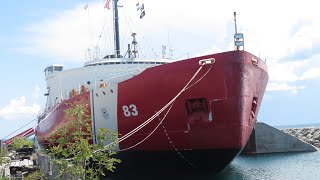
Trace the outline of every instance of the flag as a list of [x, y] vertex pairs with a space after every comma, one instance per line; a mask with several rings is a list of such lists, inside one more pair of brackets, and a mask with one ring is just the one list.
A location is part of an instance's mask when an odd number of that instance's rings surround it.
[[143, 11], [144, 9], [144, 3], [142, 3], [141, 7], [139, 3], [139, 1], [136, 5], [137, 11], [140, 11], [138, 10]]
[[145, 16], [144, 3], [140, 4], [142, 5], [140, 7], [139, 1], [136, 5], [137, 11], [141, 11], [140, 15], [140, 19], [141, 19]]
[[107, 8], [109, 11], [110, 7], [110, 0], [106, 0], [106, 2], [104, 8]]
[[145, 15], [145, 11], [142, 11], [140, 15], [140, 19], [142, 19]]
[[88, 8], [88, 4], [85, 4], [84, 6], [84, 10], [86, 10]]

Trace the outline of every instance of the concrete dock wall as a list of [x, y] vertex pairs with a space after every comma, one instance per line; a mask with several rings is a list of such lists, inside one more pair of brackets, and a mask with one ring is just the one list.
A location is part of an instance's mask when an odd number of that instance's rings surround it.
[[294, 137], [264, 123], [256, 123], [254, 129], [254, 130], [243, 152], [245, 154], [256, 154], [269, 153], [292, 152], [310, 152], [317, 151], [317, 149], [313, 146]]
[[37, 155], [37, 159], [39, 166], [40, 171], [50, 180], [58, 179], [56, 178], [59, 174], [59, 167], [56, 165], [52, 164], [51, 159], [51, 157], [47, 155], [40, 153], [42, 152], [37, 152], [36, 155]]

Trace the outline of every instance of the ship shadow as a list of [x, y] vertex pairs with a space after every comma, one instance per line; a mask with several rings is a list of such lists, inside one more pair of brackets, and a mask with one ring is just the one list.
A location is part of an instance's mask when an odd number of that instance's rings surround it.
[[[149, 169], [145, 171], [125, 172], [126, 173], [116, 174], [107, 174], [107, 177], [100, 178], [100, 179], [107, 180], [128, 180], [126, 179], [135, 180], [151, 180], [149, 179], [156, 180], [177, 180], [181, 179], [186, 180], [202, 180], [213, 179], [222, 180], [229, 179], [231, 180], [239, 178], [234, 177], [234, 172], [241, 172], [240, 171], [236, 169], [240, 167], [234, 166], [229, 166], [225, 168], [225, 169], [218, 173], [216, 172], [191, 171], [186, 170], [172, 169]], [[242, 175], [238, 173], [237, 173], [237, 177], [241, 177]]]

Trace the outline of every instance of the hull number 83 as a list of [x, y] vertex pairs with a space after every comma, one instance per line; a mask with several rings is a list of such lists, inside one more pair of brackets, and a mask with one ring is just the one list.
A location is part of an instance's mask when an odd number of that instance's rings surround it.
[[136, 105], [132, 104], [128, 106], [126, 105], [122, 106], [123, 112], [125, 117], [136, 116], [138, 116], [138, 111]]

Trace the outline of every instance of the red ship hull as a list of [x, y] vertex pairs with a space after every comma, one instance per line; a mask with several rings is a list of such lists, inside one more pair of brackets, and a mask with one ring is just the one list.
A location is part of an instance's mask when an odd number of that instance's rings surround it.
[[[155, 168], [167, 166], [213, 171], [220, 171], [230, 163], [242, 150], [251, 134], [260, 106], [268, 79], [267, 68], [264, 62], [252, 54], [242, 51], [233, 51], [194, 58], [150, 68], [132, 78], [118, 84], [117, 95], [117, 129], [120, 138], [143, 123], [157, 112], [173, 98], [186, 84], [198, 69], [200, 60], [214, 58], [216, 62], [212, 65], [205, 65], [192, 82], [199, 81], [180, 95], [174, 102], [170, 111], [159, 127], [157, 128], [166, 111], [161, 114], [146, 126], [125, 140], [119, 143], [119, 156], [122, 161], [118, 170], [130, 170], [150, 167]], [[45, 139], [56, 129], [65, 125], [64, 111], [67, 107], [62, 104], [73, 102], [79, 102], [87, 104], [88, 111], [93, 116], [92, 109], [97, 108], [92, 106], [93, 92], [88, 92], [63, 102], [38, 126], [36, 136], [40, 144], [45, 145]], [[97, 119], [92, 117], [92, 124], [96, 124]], [[149, 134], [150, 136], [144, 141]]]

